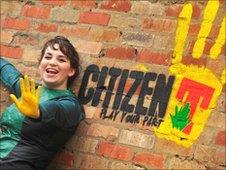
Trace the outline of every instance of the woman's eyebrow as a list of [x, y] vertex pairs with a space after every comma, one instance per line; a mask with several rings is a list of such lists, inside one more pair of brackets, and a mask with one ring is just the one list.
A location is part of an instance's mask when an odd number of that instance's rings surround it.
[[67, 59], [68, 57], [64, 55], [58, 55], [59, 58], [63, 58]]
[[47, 55], [51, 55], [52, 57], [52, 53], [48, 52], [46, 52]]

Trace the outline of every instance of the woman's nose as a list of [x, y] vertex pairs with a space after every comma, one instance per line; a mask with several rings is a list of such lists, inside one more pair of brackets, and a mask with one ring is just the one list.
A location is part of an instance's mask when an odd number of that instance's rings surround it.
[[55, 59], [51, 59], [49, 62], [50, 65], [56, 65], [56, 60]]

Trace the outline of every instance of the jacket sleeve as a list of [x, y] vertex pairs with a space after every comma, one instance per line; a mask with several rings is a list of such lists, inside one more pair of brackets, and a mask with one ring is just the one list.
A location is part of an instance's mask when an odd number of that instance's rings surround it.
[[18, 97], [22, 96], [21, 95], [20, 90], [20, 85], [19, 80], [22, 75], [13, 65], [1, 57], [0, 58], [0, 78], [1, 82], [5, 85], [10, 92], [14, 94]]
[[74, 99], [67, 99], [63, 98], [65, 99], [53, 100], [49, 100], [40, 104], [39, 106], [40, 112], [40, 120], [44, 123], [50, 123], [50, 124], [63, 129], [73, 128], [76, 127], [81, 120], [84, 119], [85, 115], [83, 110], [79, 103], [79, 102]]

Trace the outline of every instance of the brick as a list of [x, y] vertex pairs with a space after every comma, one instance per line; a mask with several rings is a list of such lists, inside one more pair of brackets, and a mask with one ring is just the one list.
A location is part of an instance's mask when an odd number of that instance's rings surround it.
[[1, 32], [1, 40], [0, 38], [1, 42], [2, 43], [7, 43], [8, 44], [12, 41], [14, 33], [10, 31], [2, 30], [1, 30], [0, 34]]
[[89, 131], [90, 125], [88, 125], [85, 121], [81, 121], [83, 122], [79, 123], [78, 128], [77, 126], [76, 132], [75, 132], [77, 136], [86, 136], [88, 129]]
[[120, 34], [118, 30], [114, 29], [105, 29], [103, 32], [103, 33], [101, 37], [101, 41], [110, 42], [117, 41], [119, 38]]
[[102, 137], [106, 139], [109, 138], [117, 138], [119, 133], [119, 129], [115, 128], [116, 127], [103, 125], [97, 123], [93, 123], [93, 125], [92, 123], [87, 133], [87, 135], [95, 137]]
[[111, 18], [109, 22], [109, 26], [111, 27], [122, 28], [127, 28], [125, 29], [132, 28], [132, 29], [136, 28], [140, 29], [141, 25], [141, 19], [140, 19], [137, 17], [132, 17], [125, 15], [124, 16], [121, 12], [120, 14], [113, 13], [112, 15], [111, 13]]
[[191, 25], [190, 23], [189, 32], [188, 30], [188, 35], [197, 36], [201, 27], [200, 23], [192, 23]]
[[24, 48], [23, 59], [25, 61], [38, 62], [38, 58], [40, 57], [40, 53], [41, 55], [40, 49], [34, 49], [34, 47], [26, 47]]
[[22, 57], [23, 53], [23, 49], [19, 47], [15, 47], [9, 46], [1, 45], [0, 52], [1, 56], [12, 58], [18, 59]]
[[89, 29], [88, 27], [69, 27], [63, 26], [61, 27], [60, 27], [59, 31], [60, 33], [65, 35], [68, 36], [76, 37], [80, 38], [84, 38], [88, 35]]
[[138, 153], [134, 156], [133, 160], [133, 164], [134, 163], [145, 166], [147, 168], [163, 169], [164, 163], [164, 157], [161, 155], [159, 155], [145, 152], [143, 153]]
[[111, 48], [107, 49], [106, 53], [106, 57], [114, 58], [118, 59], [127, 60], [131, 59], [130, 60], [134, 58], [136, 54], [136, 50], [133, 48], [116, 47], [115, 47], [113, 48]]
[[144, 170], [145, 169], [131, 164], [129, 163], [115, 162], [111, 162], [110, 167], [109, 169], [116, 170], [114, 169], [129, 170], [142, 170], [140, 169]]
[[220, 56], [215, 59], [211, 59], [209, 58], [207, 59], [206, 68], [210, 69], [218, 78], [220, 78], [223, 71], [225, 67], [225, 56], [223, 55], [218, 55]]
[[98, 55], [100, 52], [102, 48], [102, 43], [89, 41], [79, 40], [75, 42], [74, 45], [79, 53], [89, 54], [94, 55]]
[[225, 141], [226, 135], [226, 131], [219, 131], [217, 134], [216, 138], [215, 139], [215, 144], [218, 145], [222, 146], [226, 146], [226, 139]]
[[73, 144], [74, 149], [78, 151], [84, 152], [95, 153], [96, 147], [97, 149], [98, 140], [92, 139], [93, 138], [80, 137], [75, 144]]
[[48, 0], [41, 0], [42, 3], [46, 5], [51, 5], [58, 6], [65, 5], [66, 4], [66, 0], [50, 0], [52, 1]]
[[225, 163], [226, 158], [225, 154], [225, 150], [219, 150], [215, 148], [209, 146], [201, 145], [197, 145], [196, 148], [194, 155], [194, 157], [195, 159], [200, 161], [201, 162], [206, 162], [215, 164], [220, 165], [224, 165]]
[[166, 16], [174, 17], [178, 17], [182, 9], [182, 5], [169, 5], [171, 6], [166, 6], [165, 8], [165, 12]]
[[147, 30], [159, 32], [174, 32], [176, 28], [176, 20], [164, 19], [159, 19], [149, 18], [145, 18], [143, 22], [143, 28]]
[[182, 57], [182, 63], [186, 65], [192, 65], [205, 66], [207, 61], [207, 59], [203, 54], [199, 59], [193, 58], [191, 54], [189, 54], [187, 55]]
[[155, 142], [154, 150], [160, 153], [176, 155], [185, 156], [191, 156], [193, 153], [194, 148], [193, 147], [187, 148], [176, 144], [175, 142], [171, 141], [165, 139], [157, 138]]
[[129, 45], [138, 46], [150, 46], [152, 44], [153, 38], [154, 36], [150, 34], [146, 33], [138, 32], [123, 32], [122, 37], [122, 41], [123, 45], [124, 43]]
[[108, 14], [103, 13], [91, 12], [82, 12], [81, 14], [80, 12], [79, 21], [80, 23], [91, 24], [100, 25], [107, 26], [109, 22], [110, 18], [110, 15]]
[[[222, 93], [221, 93], [220, 97], [218, 99], [217, 110], [218, 112], [222, 112], [225, 113], [226, 111], [226, 106], [225, 108], [226, 104], [226, 93], [224, 92]], [[222, 120], [224, 120], [223, 118]]]
[[4, 15], [10, 14], [10, 16], [20, 16], [20, 14], [23, 4], [21, 3], [19, 3], [15, 1], [1, 1], [1, 17]]
[[[127, 94], [134, 82], [134, 80], [129, 80], [129, 78], [126, 82], [124, 89], [123, 94]], [[139, 95], [141, 89], [141, 85], [139, 85], [134, 93], [134, 94]], [[116, 92], [119, 86], [119, 82], [116, 82], [115, 89]]]
[[96, 152], [97, 154], [98, 155], [99, 155], [112, 158], [122, 160], [127, 161], [131, 159], [133, 155], [133, 153], [130, 148], [121, 146], [115, 145], [102, 141], [99, 145], [99, 146]]
[[202, 132], [198, 138], [197, 141], [198, 144], [205, 145], [210, 145], [212, 142], [213, 137], [214, 139], [214, 129], [211, 127], [205, 126]]
[[13, 42], [14, 44], [19, 45], [26, 45], [35, 46], [39, 44], [39, 38], [34, 35], [28, 34], [16, 34], [14, 37]]
[[202, 11], [203, 10], [201, 5], [198, 3], [194, 3], [193, 5], [193, 9], [192, 18], [197, 19], [199, 19], [201, 15]]
[[56, 7], [52, 9], [51, 14], [51, 20], [56, 21], [63, 22], [61, 21], [65, 22], [69, 22], [74, 23], [78, 21], [78, 19], [79, 15], [78, 10], [72, 9], [74, 8], [66, 7], [62, 6], [64, 7]]
[[101, 36], [102, 38], [104, 28], [99, 26], [92, 26], [90, 29], [90, 30], [88, 34], [89, 38], [91, 41], [95, 41], [100, 42], [101, 40]]
[[74, 160], [74, 155], [72, 153], [64, 151], [65, 152], [59, 152], [61, 153], [57, 154], [56, 158], [55, 158], [58, 163], [60, 163], [69, 167], [72, 167]]
[[166, 51], [171, 51], [169, 50], [173, 49], [174, 41], [173, 37], [174, 39], [174, 37], [170, 35], [155, 35], [154, 38], [153, 43], [149, 45], [152, 46], [154, 49]]
[[99, 157], [95, 155], [92, 155], [79, 153], [77, 156], [75, 163], [73, 168], [78, 169], [107, 169], [108, 165], [108, 160], [102, 157]]
[[3, 24], [3, 28], [13, 29], [20, 30], [29, 30], [30, 26], [30, 20], [26, 19], [16, 19], [8, 17], [6, 18], [5, 19], [5, 20]]
[[[182, 5], [179, 5], [175, 4], [177, 5], [173, 5], [167, 6], [165, 8], [165, 12], [166, 16], [174, 17], [178, 17], [182, 9]], [[196, 3], [192, 5], [193, 9], [192, 18], [196, 19], [200, 18], [202, 9], [201, 10], [201, 6], [198, 4]]]
[[76, 0], [78, 1], [73, 1], [71, 2], [71, 6], [78, 8], [96, 8], [96, 0], [78, 0], [80, 1]]
[[164, 6], [160, 4], [154, 4], [150, 2], [146, 1], [132, 1], [132, 5], [131, 12], [132, 13], [143, 15], [159, 16], [163, 16], [165, 12], [164, 10]]
[[143, 148], [149, 149], [153, 148], [155, 139], [154, 135], [149, 135], [142, 133], [134, 131], [124, 130], [122, 130], [120, 135], [118, 139], [119, 141], [119, 143], [126, 144], [126, 145], [130, 145]]
[[58, 26], [55, 24], [50, 24], [44, 23], [46, 24], [42, 23], [40, 25], [39, 23], [36, 29], [38, 31], [46, 33], [53, 32], [57, 32]]
[[100, 8], [104, 9], [117, 11], [122, 12], [126, 12], [130, 11], [131, 7], [131, 5], [130, 1], [126, 0], [116, 0], [112, 1], [108, 0], [106, 0], [102, 2], [101, 1]]
[[174, 157], [170, 159], [169, 164], [166, 169], [197, 169], [201, 170], [201, 169], [205, 170], [206, 168], [205, 166], [197, 161], [193, 160], [185, 160], [178, 158]]
[[23, 7], [22, 14], [23, 16], [35, 18], [42, 19], [47, 19], [50, 15], [51, 8], [47, 7], [40, 7], [28, 5], [26, 5]]
[[142, 62], [144, 62], [152, 64], [164, 65], [166, 66], [170, 64], [170, 58], [169, 54], [167, 54], [156, 52], [149, 51], [148, 49], [144, 49], [140, 52], [139, 53], [137, 59], [137, 61]]

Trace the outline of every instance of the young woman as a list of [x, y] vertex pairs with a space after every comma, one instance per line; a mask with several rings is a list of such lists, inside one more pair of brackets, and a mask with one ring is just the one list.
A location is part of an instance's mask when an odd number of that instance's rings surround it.
[[79, 123], [86, 116], [76, 97], [69, 89], [75, 79], [79, 74], [79, 58], [75, 49], [68, 39], [58, 36], [46, 42], [41, 52], [41, 57], [39, 63], [39, 72], [41, 76], [41, 86], [36, 89], [34, 81], [26, 76], [23, 77], [19, 71], [12, 65], [2, 58], [0, 60], [0, 78], [12, 94], [10, 96], [15, 103], [8, 107], [2, 114], [0, 121], [0, 169], [44, 169], [48, 165], [55, 154], [66, 142], [74, 133], [76, 128]]

